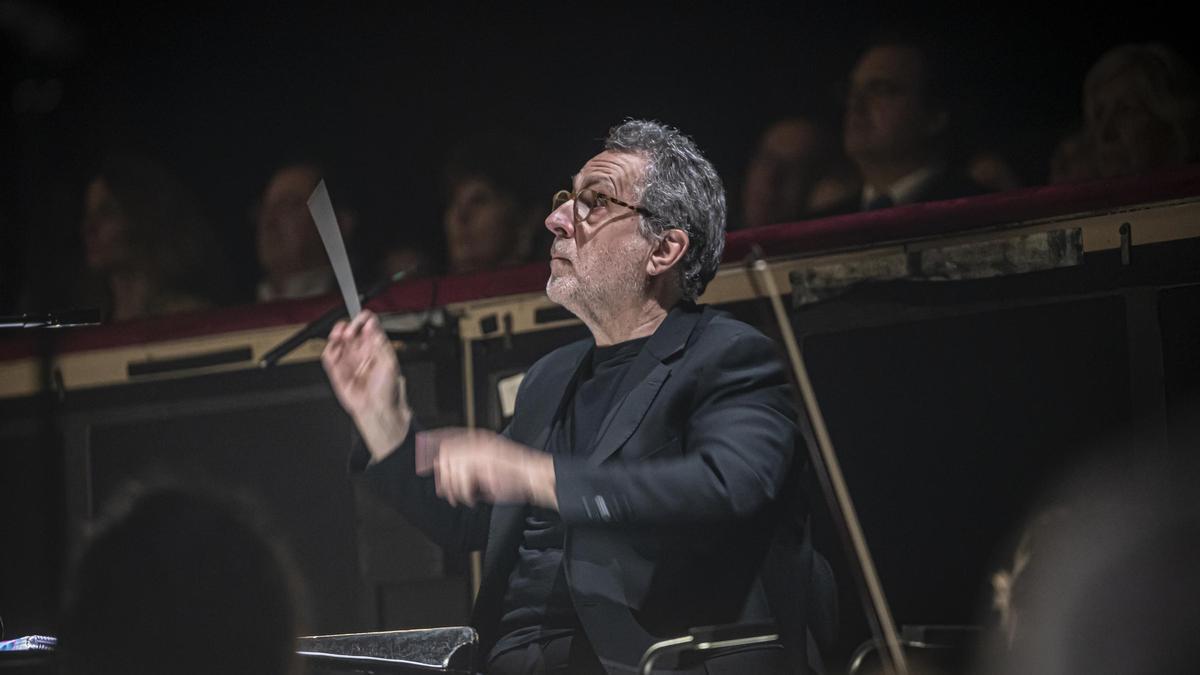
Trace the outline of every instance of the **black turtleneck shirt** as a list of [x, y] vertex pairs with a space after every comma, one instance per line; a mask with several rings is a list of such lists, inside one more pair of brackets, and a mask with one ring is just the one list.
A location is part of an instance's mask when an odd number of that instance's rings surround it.
[[[534, 642], [543, 642], [573, 634], [580, 626], [567, 586], [562, 562], [564, 535], [563, 524], [556, 511], [530, 506], [526, 510], [525, 527], [517, 562], [510, 576], [499, 630], [500, 638], [491, 652], [489, 660], [508, 650]], [[547, 452], [586, 457], [601, 430], [601, 425], [614, 406], [618, 404], [636, 383], [632, 377], [627, 377], [631, 364], [649, 338], [644, 337], [604, 347], [595, 347], [579, 375], [569, 403], [555, 422], [547, 443]]]

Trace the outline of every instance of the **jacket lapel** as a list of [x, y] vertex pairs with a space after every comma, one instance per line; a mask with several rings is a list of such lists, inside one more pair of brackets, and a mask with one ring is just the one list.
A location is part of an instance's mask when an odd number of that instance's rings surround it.
[[555, 421], [563, 414], [578, 382], [584, 371], [594, 349], [594, 343], [581, 351], [573, 363], [564, 363], [563, 374], [570, 373], [569, 377], [560, 377], [541, 386], [538, 395], [538, 403], [525, 406], [538, 411], [538, 415], [531, 423], [527, 438], [514, 437], [515, 440], [533, 448], [544, 450]]
[[[552, 371], [550, 381], [539, 387], [537, 401], [525, 404], [522, 409], [537, 410], [539, 415], [520, 429], [514, 429], [513, 439], [530, 447], [544, 450], [554, 422], [564, 406], [568, 394], [572, 391], [583, 370], [583, 366], [590, 357], [593, 346], [581, 350], [574, 363], [566, 362], [561, 370]], [[490, 542], [503, 542], [521, 533], [526, 509], [525, 504], [500, 504], [493, 507], [489, 523], [487, 554], [483, 568], [485, 578], [501, 562], [497, 557], [500, 551], [506, 551], [514, 547], [505, 545], [493, 546]], [[552, 378], [552, 374], [571, 374], [567, 377]]]
[[596, 439], [589, 449], [587, 463], [591, 466], [599, 466], [630, 438], [641, 422], [650, 406], [671, 373], [671, 366], [666, 363], [676, 354], [683, 350], [701, 314], [701, 310], [691, 303], [681, 303], [672, 309], [631, 365], [625, 377], [637, 378], [638, 382], [620, 402], [610, 410], [602, 422]]

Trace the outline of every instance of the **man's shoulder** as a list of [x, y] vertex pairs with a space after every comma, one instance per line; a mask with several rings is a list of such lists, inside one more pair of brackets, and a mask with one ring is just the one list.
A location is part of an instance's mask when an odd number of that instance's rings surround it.
[[[688, 310], [698, 313], [697, 325], [689, 344], [689, 352], [718, 352], [737, 347], [755, 346], [760, 347], [771, 345], [771, 340], [756, 327], [736, 318], [728, 312], [709, 305], [694, 305]], [[592, 338], [584, 338], [556, 348], [539, 359], [526, 371], [526, 380], [535, 379], [544, 374], [568, 375], [593, 346]]]
[[716, 363], [732, 364], [745, 362], [754, 363], [778, 357], [773, 341], [760, 330], [725, 311], [706, 305], [700, 305], [701, 312], [687, 346], [679, 356], [684, 369], [695, 368], [703, 370]]
[[786, 396], [786, 390], [778, 387], [786, 383], [785, 363], [777, 342], [758, 328], [719, 309], [705, 312], [689, 346], [675, 369], [682, 387], [691, 390], [692, 401], [701, 401], [716, 392], [727, 392], [720, 397], [725, 401], [756, 400], [760, 396]]
[[771, 341], [763, 332], [756, 327], [738, 319], [726, 311], [707, 306], [701, 306], [702, 313], [692, 346], [705, 350], [722, 350], [749, 345], [762, 346], [769, 345]]

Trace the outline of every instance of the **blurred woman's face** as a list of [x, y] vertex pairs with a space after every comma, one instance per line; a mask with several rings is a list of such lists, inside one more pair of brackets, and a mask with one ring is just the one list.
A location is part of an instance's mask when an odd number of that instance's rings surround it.
[[84, 213], [82, 228], [86, 264], [89, 270], [97, 272], [111, 272], [128, 264], [131, 258], [128, 240], [128, 223], [122, 208], [102, 178], [97, 178], [88, 185], [85, 196]]
[[1086, 92], [1084, 106], [1088, 130], [1098, 172], [1103, 177], [1132, 175], [1178, 163], [1179, 150], [1176, 146], [1171, 124], [1155, 113], [1149, 102], [1152, 95], [1134, 70], [1126, 68]]
[[503, 263], [513, 252], [515, 241], [516, 202], [484, 180], [469, 179], [454, 187], [444, 218], [450, 272], [459, 273], [493, 268]]

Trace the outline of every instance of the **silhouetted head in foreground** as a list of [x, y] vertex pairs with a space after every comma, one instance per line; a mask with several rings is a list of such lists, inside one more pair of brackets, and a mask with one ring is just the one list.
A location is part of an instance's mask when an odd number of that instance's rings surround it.
[[68, 585], [62, 639], [64, 672], [95, 675], [152, 673], [279, 675], [297, 671], [293, 643], [299, 632], [299, 586], [285, 553], [234, 506], [199, 494], [171, 488], [135, 491], [104, 516], [76, 563]]
[[1195, 467], [1178, 462], [1165, 464], [1132, 461], [1102, 465], [1071, 482], [1055, 497], [1057, 507], [1038, 516], [1027, 531], [1012, 569], [997, 576], [1005, 581], [997, 587], [1007, 646], [993, 655], [997, 661], [988, 672], [1025, 675], [1077, 673], [1127, 675], [1192, 672], [1200, 661], [1200, 647], [1194, 636], [1200, 624], [1200, 553], [1200, 502], [1194, 489]]

